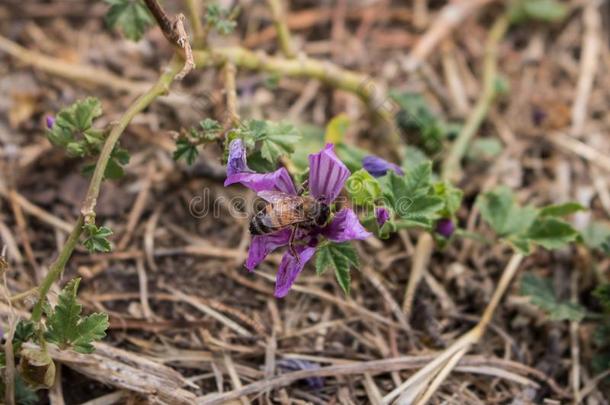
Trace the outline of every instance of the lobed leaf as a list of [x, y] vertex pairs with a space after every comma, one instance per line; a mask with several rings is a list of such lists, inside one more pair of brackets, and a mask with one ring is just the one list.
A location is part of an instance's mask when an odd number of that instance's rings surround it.
[[511, 191], [508, 187], [500, 187], [496, 189], [479, 196], [477, 203], [483, 218], [494, 230], [499, 236], [504, 237], [511, 235], [517, 235], [526, 231], [532, 224], [538, 214], [537, 210], [531, 206], [522, 207], [518, 206]]
[[557, 0], [517, 0], [512, 3], [509, 12], [509, 16], [512, 23], [522, 23], [530, 20], [550, 23], [562, 21], [567, 15], [568, 11], [566, 6]]
[[558, 301], [556, 297], [550, 281], [536, 276], [530, 273], [523, 274], [521, 286], [521, 294], [530, 298], [530, 302], [549, 314], [550, 320], [564, 320], [579, 321], [584, 318], [586, 311], [582, 306], [566, 301]]
[[381, 197], [382, 193], [380, 183], [369, 173], [364, 169], [360, 169], [352, 174], [347, 180], [346, 185], [346, 189], [353, 203], [364, 206], [373, 206], [377, 200]]
[[104, 0], [111, 6], [106, 15], [106, 22], [109, 27], [119, 29], [129, 40], [137, 41], [141, 39], [146, 31], [154, 24], [154, 20], [148, 9], [141, 0]]
[[77, 292], [80, 281], [80, 278], [75, 278], [68, 283], [59, 295], [58, 304], [53, 309], [47, 308], [47, 331], [44, 337], [50, 342], [55, 343], [62, 349], [73, 347], [77, 352], [84, 353], [91, 353], [95, 348], [91, 345], [95, 341], [100, 340], [105, 336], [105, 332], [109, 325], [107, 314], [97, 313], [87, 316], [81, 316], [82, 307], [77, 301]]
[[104, 226], [98, 227], [94, 224], [85, 224], [83, 227], [86, 234], [86, 238], [83, 243], [86, 248], [92, 253], [97, 252], [111, 252], [111, 245], [107, 238], [113, 234], [112, 230]]
[[335, 272], [335, 276], [340, 286], [346, 295], [349, 294], [350, 286], [350, 266], [359, 266], [359, 261], [357, 256], [357, 252], [349, 242], [343, 243], [329, 243], [321, 246], [317, 249], [316, 258], [316, 270], [318, 275], [323, 274], [328, 268], [332, 268]]

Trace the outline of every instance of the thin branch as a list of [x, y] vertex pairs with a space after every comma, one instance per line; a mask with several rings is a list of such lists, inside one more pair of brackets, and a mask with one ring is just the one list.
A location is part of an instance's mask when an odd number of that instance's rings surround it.
[[224, 80], [226, 95], [227, 114], [225, 127], [229, 128], [238, 125], [240, 120], [238, 109], [238, 103], [236, 87], [236, 68], [234, 64], [230, 62], [227, 62], [224, 67]]
[[[393, 117], [396, 111], [396, 105], [392, 103], [382, 85], [366, 75], [342, 68], [330, 62], [307, 57], [292, 59], [270, 56], [261, 52], [254, 52], [241, 47], [227, 47], [214, 50], [195, 50], [193, 56], [197, 68], [222, 67], [229, 60], [237, 68], [262, 71], [283, 76], [315, 79], [332, 87], [352, 93], [359, 97], [365, 104], [381, 121], [388, 129], [390, 149], [398, 158], [402, 159], [402, 142], [398, 131], [395, 126]], [[0, 36], [0, 50], [12, 49], [8, 53], [21, 61], [61, 77], [88, 82], [132, 92], [142, 92], [142, 87], [139, 83], [135, 85], [131, 82], [123, 81], [103, 70], [81, 65], [77, 66], [64, 63], [57, 59], [44, 56], [37, 52], [28, 51], [16, 44]], [[20, 48], [19, 52], [13, 52], [16, 48]]]
[[296, 54], [295, 48], [291, 36], [290, 31], [286, 23], [286, 17], [284, 7], [282, 0], [266, 0], [272, 12], [274, 23], [277, 33], [279, 44], [283, 54], [288, 58], [294, 58]]
[[206, 43], [206, 34], [201, 20], [202, 10], [202, 4], [201, 0], [185, 0], [186, 6], [188, 13], [189, 21], [192, 28], [193, 34], [193, 47], [196, 49], [203, 48]]
[[81, 210], [81, 214], [57, 258], [50, 267], [49, 271], [39, 287], [39, 298], [32, 311], [32, 319], [35, 323], [40, 321], [42, 314], [42, 309], [48, 292], [53, 283], [59, 279], [81, 235], [83, 226], [87, 222], [93, 220], [95, 215], [95, 208], [104, 174], [113, 149], [127, 126], [135, 116], [147, 107], [159, 96], [167, 92], [171, 83], [179, 73], [183, 63], [181, 58], [175, 56], [172, 60], [168, 69], [148, 91], [136, 99], [112, 129], [102, 148]]
[[582, 134], [587, 116], [587, 106], [590, 96], [596, 74], [602, 42], [601, 37], [601, 29], [602, 21], [600, 9], [600, 3], [595, 2], [591, 2], [584, 10], [583, 17], [585, 32], [582, 42], [582, 50], [580, 58], [580, 73], [578, 81], [577, 89], [572, 108], [572, 134], [577, 135]]
[[72, 63], [68, 63], [58, 58], [50, 57], [35, 51], [31, 51], [0, 35], [0, 51], [5, 52], [21, 62], [54, 75], [70, 80], [102, 86], [121, 91], [126, 91], [132, 93], [140, 93], [149, 87], [149, 83], [137, 82], [124, 79], [105, 70], [85, 65], [76, 65]]
[[407, 286], [405, 292], [402, 309], [407, 320], [410, 319], [412, 307], [417, 287], [420, 281], [426, 272], [434, 247], [434, 241], [431, 235], [427, 231], [419, 237], [412, 262], [411, 270]]
[[181, 51], [184, 61], [184, 65], [181, 71], [176, 75], [175, 79], [180, 80], [188, 74], [195, 66], [193, 59], [192, 51], [188, 35], [185, 28], [185, 16], [181, 13], [177, 15], [171, 20], [161, 5], [155, 0], [144, 0], [146, 5], [154, 17], [167, 40], [173, 45], [178, 47]]

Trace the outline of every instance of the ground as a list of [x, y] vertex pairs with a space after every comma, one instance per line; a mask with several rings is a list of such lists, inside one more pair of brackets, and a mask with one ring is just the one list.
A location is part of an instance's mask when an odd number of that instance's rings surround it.
[[[193, 166], [172, 159], [177, 135], [206, 117], [223, 121], [227, 116], [226, 70], [209, 58], [137, 115], [122, 134], [120, 144], [132, 154], [123, 179], [104, 182], [97, 202], [96, 221], [113, 229], [113, 252], [91, 254], [78, 245], [51, 297], [52, 302], [68, 278], [82, 277], [79, 298], [86, 312], [108, 312], [111, 328], [95, 353], [96, 365], [77, 353], [51, 352], [61, 366], [60, 383], [49, 391], [39, 390], [40, 403], [76, 404], [102, 397], [101, 403], [141, 403], [145, 398], [170, 403], [213, 403], [214, 393], [229, 393], [222, 399], [256, 403], [377, 403], [478, 323], [514, 253], [482, 220], [474, 202], [479, 194], [501, 184], [511, 187], [520, 202], [538, 206], [574, 200], [589, 208], [569, 219], [580, 230], [592, 222], [607, 223], [610, 212], [610, 114], [608, 2], [566, 1], [567, 17], [554, 23], [529, 22], [511, 26], [496, 43], [498, 78], [494, 84], [505, 89], [486, 105], [463, 159], [448, 175], [465, 193], [456, 218], [464, 233], [481, 237], [455, 237], [443, 245], [418, 228], [397, 233], [386, 240], [373, 238], [356, 243], [361, 269], [352, 271], [351, 291], [346, 297], [330, 272], [319, 277], [309, 264], [288, 296], [280, 300], [273, 296], [273, 281], [282, 253], [274, 253], [252, 273], [243, 268], [250, 241], [247, 222], [255, 195], [240, 185], [224, 187], [223, 147], [215, 142], [203, 148]], [[211, 31], [207, 41], [215, 52], [237, 46], [252, 50], [260, 63], [235, 60], [237, 113], [242, 119], [259, 118], [291, 121], [308, 137], [317, 137], [332, 118], [345, 113], [350, 123], [344, 142], [396, 162], [396, 144], [422, 145], [427, 140], [396, 128], [389, 93], [418, 92], [437, 117], [462, 125], [475, 116], [485, 89], [485, 48], [504, 6], [498, 1], [424, 1], [320, 2], [290, 1], [283, 21], [290, 30], [297, 59], [322, 61], [324, 77], [276, 70], [289, 57], [282, 54], [270, 9], [265, 2], [242, 2], [235, 32], [226, 36]], [[9, 0], [0, 5], [0, 244], [6, 245], [8, 268], [5, 287], [10, 295], [30, 290], [45, 276], [80, 214], [89, 181], [82, 168], [96, 159], [71, 158], [47, 140], [45, 120], [67, 105], [91, 95], [102, 100], [103, 114], [95, 126], [113, 128], [136, 98], [158, 79], [175, 50], [156, 25], [138, 42], [131, 41], [103, 20], [109, 6], [105, 2]], [[590, 311], [600, 310], [590, 293], [609, 274], [610, 258], [579, 244], [552, 251], [540, 249], [522, 259], [484, 335], [475, 341], [430, 399], [431, 403], [569, 403], [579, 398], [587, 404], [608, 404], [608, 385], [592, 365], [596, 353], [592, 338], [596, 322], [551, 321], [520, 292], [522, 273], [550, 277], [557, 297], [577, 300]], [[5, 331], [11, 311], [24, 319], [36, 300], [28, 298], [0, 308]], [[430, 150], [438, 174], [456, 136], [450, 135]], [[422, 267], [426, 269], [405, 316], [403, 302], [409, 279]], [[186, 2], [165, 2], [169, 15], [184, 12], [193, 39], [193, 26]], [[362, 84], [354, 89], [332, 76], [340, 66], [339, 78], [355, 72]], [[457, 24], [445, 19], [450, 10], [457, 11]], [[244, 206], [232, 206], [238, 197]]]

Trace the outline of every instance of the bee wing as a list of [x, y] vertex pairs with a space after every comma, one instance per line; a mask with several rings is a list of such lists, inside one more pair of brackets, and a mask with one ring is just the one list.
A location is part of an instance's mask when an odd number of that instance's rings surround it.
[[293, 198], [295, 196], [277, 191], [261, 191], [257, 193], [258, 196], [268, 202], [274, 204], [282, 200], [289, 199]]
[[302, 197], [290, 195], [284, 195], [283, 198], [277, 200], [273, 203], [273, 210], [275, 214], [282, 218], [282, 222], [289, 224], [299, 223], [307, 220], [304, 210]]

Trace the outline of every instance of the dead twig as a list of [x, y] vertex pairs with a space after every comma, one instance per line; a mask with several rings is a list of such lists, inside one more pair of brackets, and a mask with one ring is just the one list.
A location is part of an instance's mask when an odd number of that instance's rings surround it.
[[176, 76], [176, 80], [180, 80], [186, 76], [195, 66], [193, 55], [188, 35], [185, 28], [185, 17], [181, 12], [171, 20], [161, 5], [155, 0], [144, 0], [146, 5], [154, 17], [167, 40], [173, 45], [178, 47], [182, 51], [182, 55], [184, 59], [184, 65], [182, 69]]
[[585, 7], [583, 15], [583, 20], [585, 31], [582, 42], [582, 51], [580, 59], [580, 73], [577, 86], [576, 93], [572, 107], [572, 134], [577, 136], [582, 134], [587, 116], [587, 106], [595, 77], [599, 60], [599, 54], [602, 40], [601, 35], [601, 14], [600, 9], [601, 3], [592, 1]]

